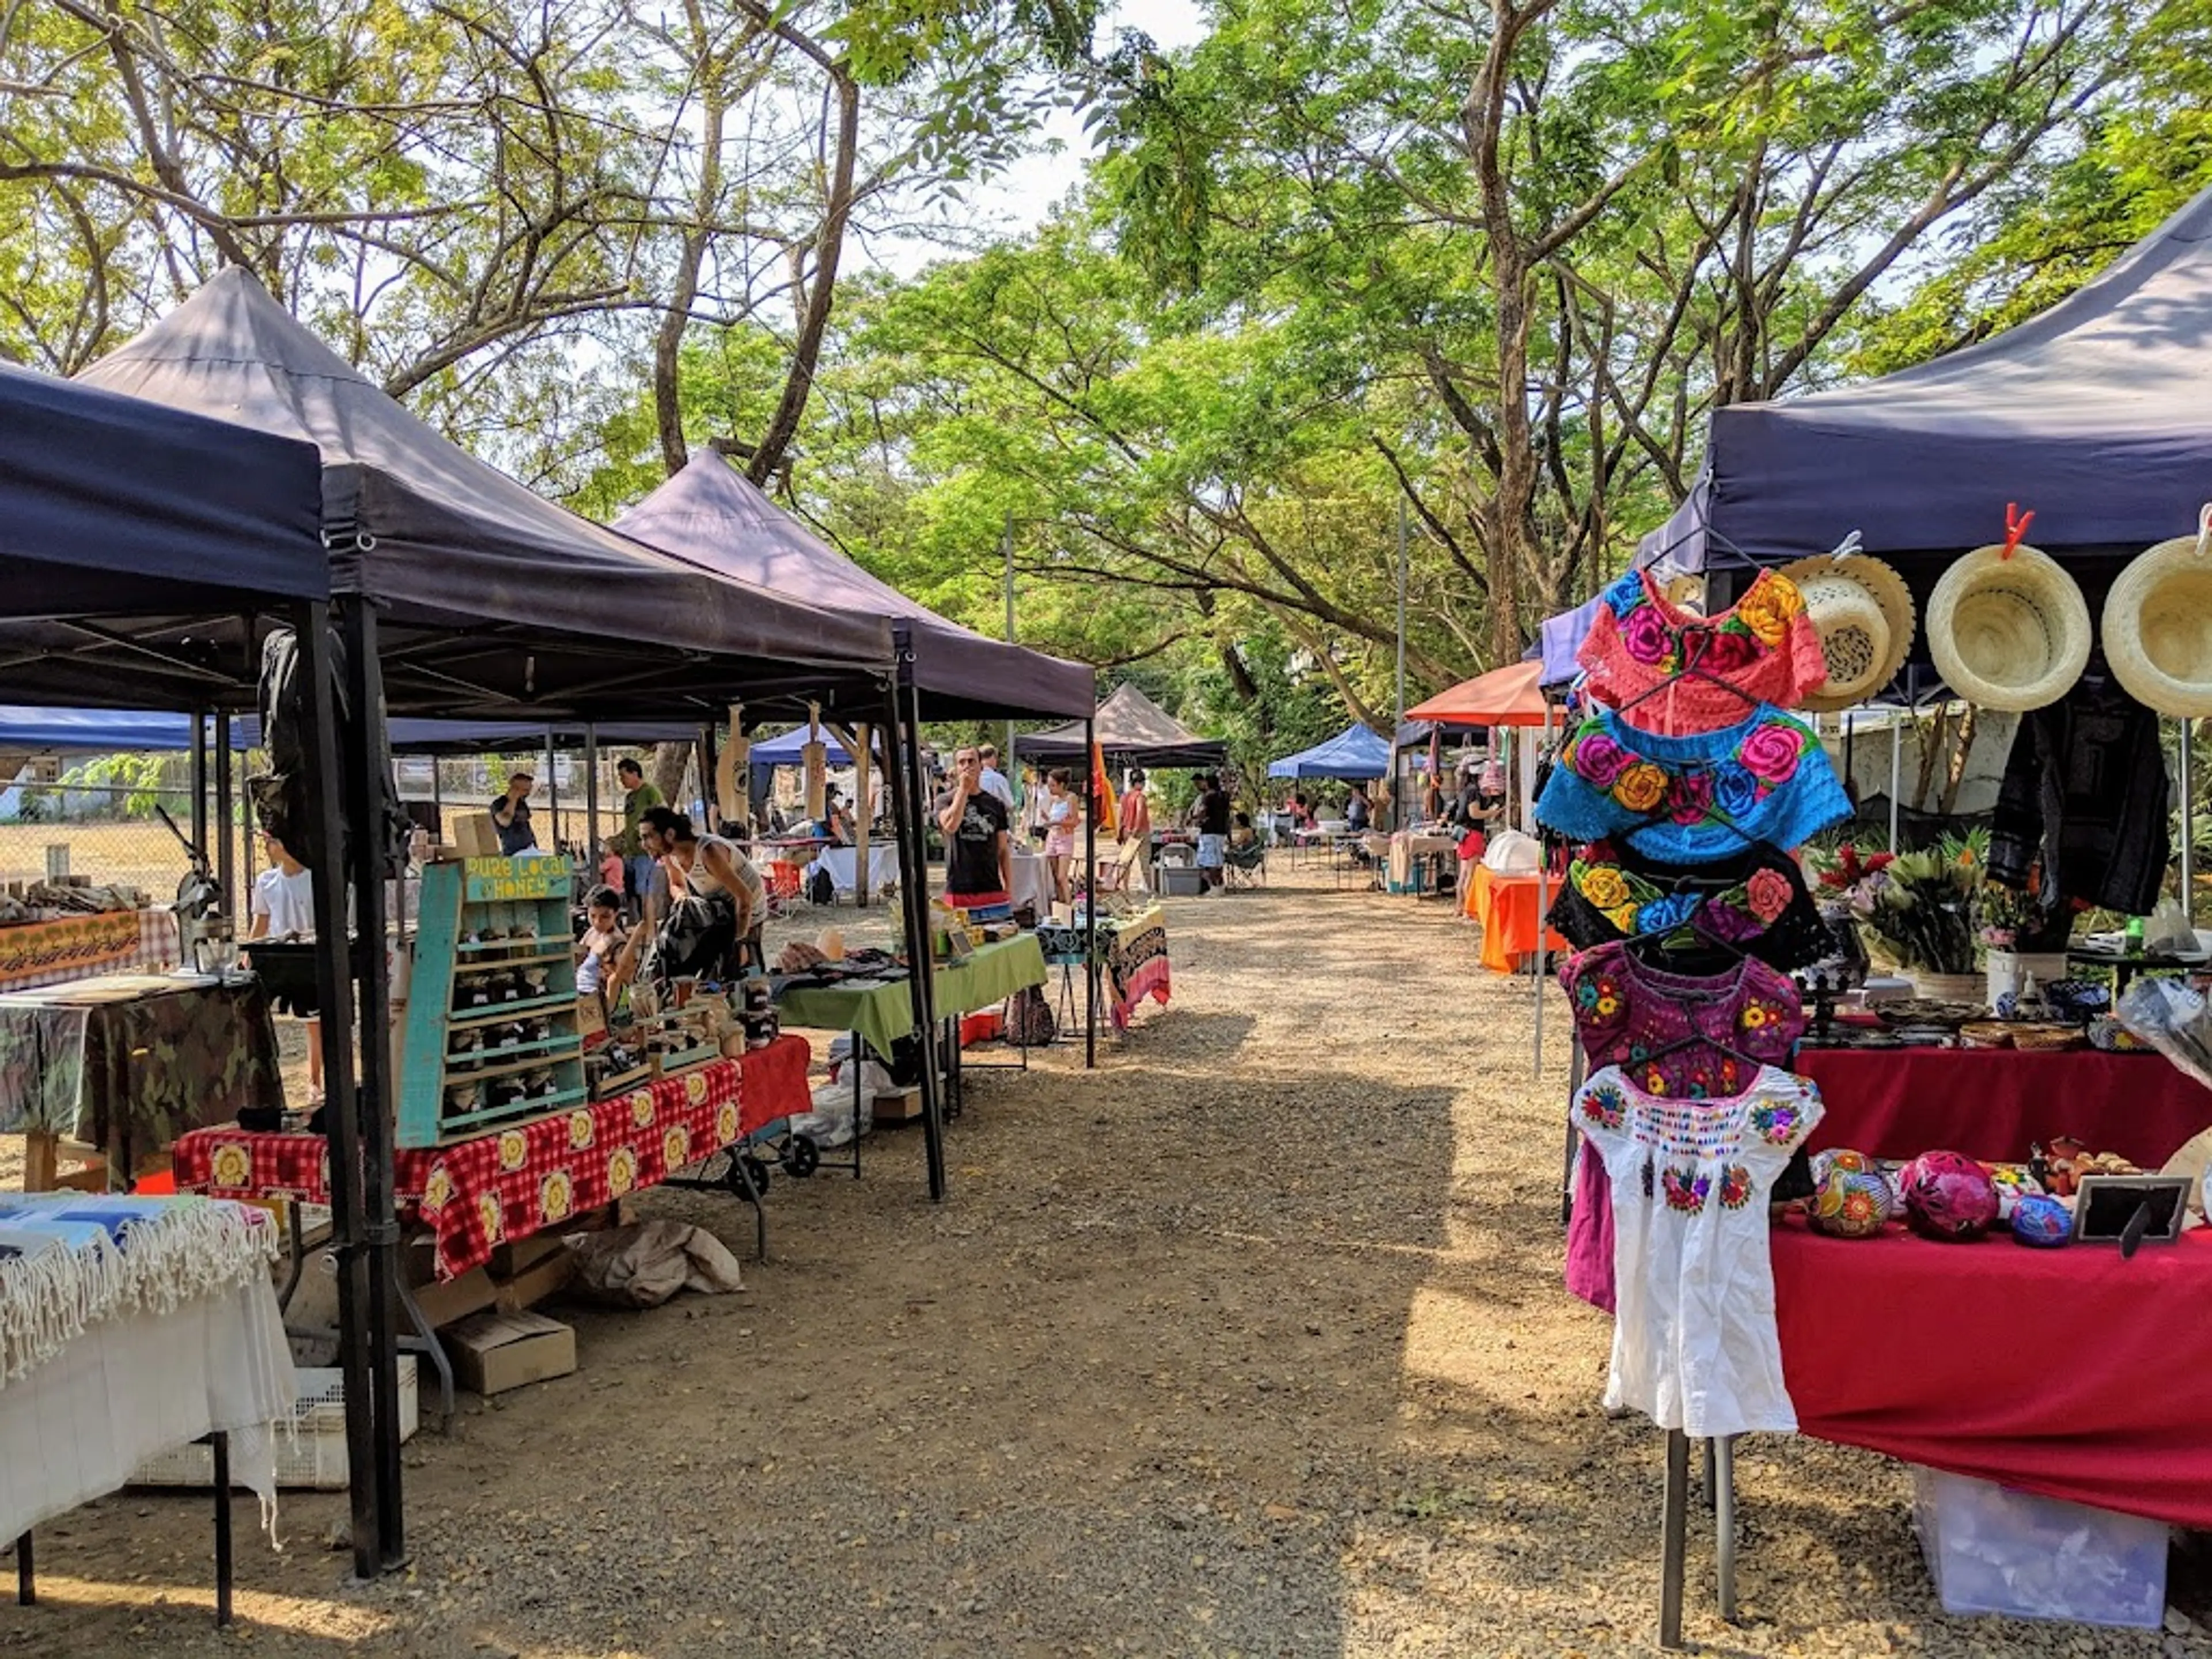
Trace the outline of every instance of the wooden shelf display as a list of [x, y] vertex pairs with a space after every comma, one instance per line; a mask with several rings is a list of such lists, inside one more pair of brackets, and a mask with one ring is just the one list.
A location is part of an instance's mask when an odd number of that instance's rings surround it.
[[556, 856], [526, 855], [439, 861], [425, 866], [405, 1020], [397, 1144], [410, 1148], [434, 1146], [585, 1102], [586, 1094], [576, 1000], [568, 866]]

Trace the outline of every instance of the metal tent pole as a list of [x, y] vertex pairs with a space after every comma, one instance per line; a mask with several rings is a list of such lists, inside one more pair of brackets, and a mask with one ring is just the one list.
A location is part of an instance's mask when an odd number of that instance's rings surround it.
[[[1550, 896], [1548, 884], [1548, 852], [1539, 829], [1539, 903], [1533, 955], [1532, 989], [1534, 1000], [1533, 1075], [1540, 1080], [1543, 1047], [1545, 995], [1544, 997], [1547, 920]], [[1548, 701], [1545, 705], [1543, 730], [1547, 742], [1550, 734], [1552, 709]]]
[[234, 822], [235, 809], [234, 789], [234, 773], [230, 715], [226, 712], [217, 711], [214, 722], [215, 740], [216, 848], [216, 876], [227, 914], [234, 919], [236, 913], [237, 848]]
[[330, 606], [316, 601], [300, 606], [297, 635], [315, 763], [303, 783], [308, 793], [315, 865], [311, 888], [315, 915], [318, 998], [325, 1041], [325, 1111], [329, 1127], [332, 1256], [337, 1266], [339, 1361], [343, 1380], [352, 1547], [356, 1575], [366, 1581], [381, 1572], [380, 1500], [369, 1363], [372, 1346], [358, 1113], [350, 1035], [354, 1028], [350, 952], [348, 945], [339, 737], [329, 636]]
[[551, 850], [558, 854], [561, 848], [559, 793], [557, 781], [557, 750], [555, 732], [550, 726], [546, 731], [546, 768], [545, 779], [549, 799], [549, 814], [550, 823]]
[[[397, 1291], [400, 1234], [396, 1212], [392, 1125], [395, 1121], [385, 898], [391, 851], [386, 808], [392, 777], [374, 612], [368, 601], [356, 597], [344, 605], [341, 622], [351, 726], [346, 775], [349, 817], [356, 831], [351, 871], [361, 1035], [359, 1101], [361, 1157], [368, 1280], [369, 1362], [379, 1516], [378, 1543], [382, 1567], [394, 1569], [405, 1561], [400, 1452]], [[340, 1027], [335, 1040], [345, 1045], [350, 1034]]]
[[2179, 753], [2177, 776], [2181, 797], [2180, 820], [2179, 878], [2182, 906], [2188, 921], [2193, 927], [2196, 915], [2193, 891], [2193, 779], [2192, 721], [2188, 716], [2179, 720]]
[[1096, 799], [1091, 787], [1091, 771], [1095, 763], [1102, 771], [1104, 763], [1096, 750], [1095, 716], [1085, 720], [1086, 789], [1087, 804], [1085, 817], [1085, 945], [1086, 1000], [1085, 1020], [1086, 1069], [1095, 1069], [1097, 1061], [1097, 1013], [1098, 1000], [1098, 966], [1096, 957]]
[[192, 743], [189, 756], [190, 820], [191, 844], [196, 853], [204, 860], [208, 853], [209, 814], [208, 810], [209, 769], [207, 752], [208, 715], [205, 710], [195, 710], [192, 718]]
[[1403, 778], [1397, 755], [1398, 733], [1405, 723], [1408, 534], [1407, 502], [1401, 491], [1397, 501], [1396, 552], [1395, 690], [1393, 723], [1389, 744], [1392, 799], [1391, 827], [1394, 832], [1406, 829], [1407, 821], [1403, 811]]
[[586, 886], [596, 885], [601, 837], [599, 833], [599, 757], [595, 723], [587, 722], [583, 728], [586, 828], [584, 838], [586, 867], [594, 873]]
[[[912, 847], [911, 880], [906, 882], [912, 976], [917, 985], [918, 1035], [922, 1053], [925, 1150], [932, 1200], [941, 1202], [946, 1191], [941, 1091], [943, 1075], [939, 1068], [933, 939], [930, 925], [926, 818], [931, 801], [923, 769], [918, 689], [906, 687], [906, 750], [900, 771], [905, 778], [908, 805], [908, 836]], [[911, 649], [902, 635], [899, 641], [902, 665], [910, 669]]]
[[1894, 853], [1899, 850], [1901, 768], [1901, 719], [1893, 718], [1891, 724], [1892, 736], [1892, 759], [1889, 793], [1889, 823], [1888, 850]]

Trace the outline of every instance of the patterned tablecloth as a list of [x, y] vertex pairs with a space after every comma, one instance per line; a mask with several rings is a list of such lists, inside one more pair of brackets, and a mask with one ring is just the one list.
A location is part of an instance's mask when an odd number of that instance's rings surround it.
[[265, 994], [256, 981], [117, 975], [0, 995], [0, 1131], [40, 1130], [104, 1149], [118, 1172], [198, 1127], [235, 1119], [242, 1107], [283, 1105], [276, 1040]]
[[[1163, 1006], [1170, 1001], [1171, 985], [1164, 908], [1158, 903], [1133, 915], [1099, 918], [1096, 927], [1097, 950], [1106, 982], [1109, 1014], [1116, 1030], [1127, 1030], [1136, 1009], [1148, 995]], [[1084, 931], [1080, 926], [1052, 924], [1039, 927], [1037, 936], [1045, 960], [1055, 965], [1082, 965]]]
[[[650, 1187], [778, 1119], [809, 1110], [808, 1044], [787, 1036], [737, 1060], [718, 1061], [611, 1099], [441, 1147], [398, 1150], [395, 1156], [396, 1191], [403, 1218], [418, 1218], [435, 1234], [437, 1274], [453, 1278], [489, 1261], [495, 1248]], [[253, 1133], [222, 1127], [202, 1131], [179, 1140], [173, 1152], [179, 1188], [232, 1198], [283, 1198], [319, 1204], [329, 1202], [328, 1141], [319, 1135]]]
[[163, 908], [67, 917], [0, 927], [0, 991], [29, 989], [70, 981], [111, 971], [135, 969], [160, 969], [176, 964], [180, 954], [175, 914]]

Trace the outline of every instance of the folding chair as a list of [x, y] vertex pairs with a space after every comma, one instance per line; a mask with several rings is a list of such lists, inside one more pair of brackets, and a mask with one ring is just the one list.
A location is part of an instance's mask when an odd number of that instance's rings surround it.
[[771, 860], [763, 871], [766, 879], [766, 911], [770, 917], [781, 917], [793, 908], [802, 890], [803, 880], [801, 866], [782, 860]]
[[1224, 849], [1224, 878], [1227, 887], [1232, 890], [1254, 890], [1264, 885], [1267, 849], [1263, 843], [1256, 840], [1247, 848], [1230, 847]]

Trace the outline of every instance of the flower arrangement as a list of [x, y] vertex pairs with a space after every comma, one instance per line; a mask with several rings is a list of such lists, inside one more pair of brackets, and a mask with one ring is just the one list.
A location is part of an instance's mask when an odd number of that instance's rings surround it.
[[1984, 882], [1985, 859], [1974, 837], [1947, 837], [1935, 848], [1899, 855], [1878, 853], [1862, 859], [1852, 844], [1842, 845], [1818, 873], [1822, 888], [1843, 894], [1854, 917], [1869, 928], [1901, 968], [1934, 974], [1967, 974], [1974, 971], [1974, 900]]
[[2047, 909], [2041, 902], [2040, 861], [2030, 866], [2027, 888], [2017, 889], [1985, 879], [1975, 893], [1974, 909], [1979, 939], [1989, 949], [2045, 954], [2066, 949], [2076, 907], [2063, 902]]

